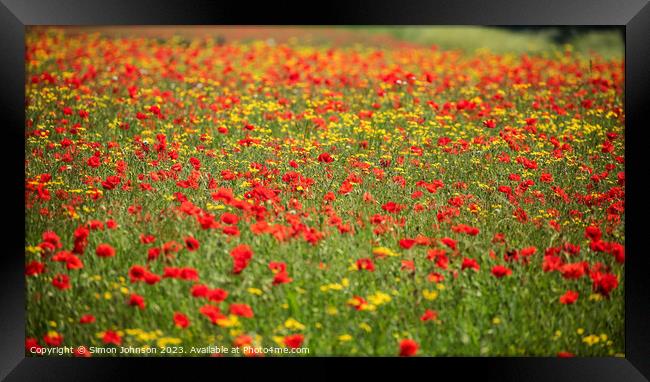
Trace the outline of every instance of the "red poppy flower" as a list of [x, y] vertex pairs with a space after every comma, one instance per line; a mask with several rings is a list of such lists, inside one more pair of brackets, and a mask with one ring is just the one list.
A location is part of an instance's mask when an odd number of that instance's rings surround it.
[[271, 261], [270, 263], [269, 261], [269, 269], [275, 274], [282, 272], [284, 272], [286, 269], [286, 263], [282, 262], [275, 262]]
[[615, 259], [618, 263], [623, 264], [625, 263], [625, 246], [622, 245], [617, 243], [612, 243], [610, 244], [609, 253], [613, 255]]
[[594, 240], [590, 242], [590, 249], [595, 252], [610, 252], [610, 245], [608, 242], [601, 240]]
[[104, 344], [112, 344], [117, 346], [121, 345], [122, 341], [122, 339], [120, 335], [116, 332], [112, 330], [106, 330], [102, 336], [102, 340]]
[[101, 184], [104, 189], [111, 190], [115, 189], [121, 182], [121, 177], [116, 175], [111, 175], [113, 176], [108, 176], [105, 181], [102, 181]]
[[395, 203], [395, 202], [390, 201], [382, 205], [382, 209], [390, 213], [398, 213], [407, 207], [404, 205]]
[[333, 162], [334, 160], [334, 159], [329, 153], [325, 152], [319, 155], [317, 159], [318, 159], [318, 162], [329, 163]]
[[596, 271], [590, 275], [593, 282], [593, 290], [607, 297], [608, 297], [613, 290], [617, 288], [619, 283], [616, 275], [609, 273], [604, 274], [600, 272]]
[[70, 287], [69, 277], [67, 275], [63, 274], [58, 274], [53, 278], [52, 283], [52, 285], [61, 290], [69, 289]]
[[87, 161], [87, 163], [89, 167], [96, 168], [100, 166], [101, 164], [101, 160], [99, 156], [97, 155], [92, 155]]
[[492, 243], [505, 243], [505, 234], [501, 233], [496, 233], [493, 238], [492, 241]]
[[294, 335], [289, 335], [285, 337], [283, 342], [287, 347], [292, 348], [299, 348], [302, 344], [304, 340], [304, 336], [301, 334], [292, 334]]
[[520, 250], [520, 254], [525, 257], [531, 256], [537, 252], [537, 248], [535, 247], [527, 247]]
[[79, 323], [83, 324], [87, 324], [94, 323], [96, 320], [95, 316], [91, 314], [88, 314], [84, 315], [80, 318]]
[[46, 334], [43, 338], [44, 341], [47, 346], [53, 347], [57, 347], [61, 346], [62, 343], [64, 338], [62, 334], [54, 333], [50, 334]]
[[43, 347], [39, 345], [37, 338], [29, 337], [25, 339], [25, 351], [29, 353], [36, 352], [40, 351]]
[[238, 223], [238, 216], [234, 214], [230, 213], [225, 213], [221, 215], [221, 221], [225, 224], [233, 225]]
[[191, 157], [189, 160], [191, 165], [192, 165], [195, 170], [199, 170], [201, 166], [200, 160], [194, 157]]
[[495, 277], [500, 278], [510, 275], [512, 272], [510, 269], [501, 265], [497, 265], [492, 268], [491, 272]]
[[153, 247], [155, 248], [149, 248], [147, 252], [147, 260], [153, 260], [157, 259], [160, 255], [162, 251], [161, 248], [157, 247]]
[[207, 297], [210, 291], [209, 287], [205, 285], [201, 284], [197, 284], [192, 287], [191, 292], [192, 296], [195, 297]]
[[73, 252], [77, 254], [83, 254], [87, 245], [87, 239], [89, 235], [90, 231], [86, 227], [80, 226], [75, 230], [73, 235], [74, 237], [74, 245]]
[[239, 229], [235, 226], [226, 226], [222, 228], [222, 232], [227, 235], [234, 236], [238, 236], [240, 232], [239, 233]]
[[486, 127], [491, 129], [496, 127], [496, 121], [494, 120], [485, 120], [484, 122], [483, 120], [483, 125]]
[[438, 283], [444, 281], [444, 276], [439, 273], [435, 272], [431, 272], [427, 277], [427, 279], [429, 282]]
[[179, 327], [180, 328], [185, 328], [189, 326], [190, 324], [188, 317], [184, 314], [179, 312], [175, 312], [173, 318], [175, 326]]
[[219, 288], [215, 288], [207, 292], [206, 296], [210, 301], [217, 302], [217, 303], [225, 300], [228, 296], [228, 292], [224, 290]]
[[141, 234], [140, 237], [140, 242], [144, 244], [149, 244], [153, 243], [156, 239], [157, 238], [153, 235], [149, 234], [145, 235], [146, 234]]
[[371, 259], [367, 258], [362, 258], [357, 260], [356, 265], [357, 269], [360, 270], [366, 270], [372, 272], [376, 269], [375, 268], [374, 264]]
[[480, 230], [478, 228], [470, 226], [463, 224], [459, 224], [457, 225], [452, 227], [452, 231], [460, 233], [464, 233], [471, 236], [475, 236], [479, 234]]
[[585, 263], [572, 263], [563, 265], [559, 269], [564, 279], [578, 279], [585, 275]]
[[448, 247], [453, 250], [456, 250], [457, 246], [457, 241], [447, 237], [445, 237], [441, 239], [441, 242]]
[[438, 313], [435, 311], [428, 309], [427, 309], [424, 314], [420, 317], [420, 320], [424, 322], [429, 321], [436, 321], [438, 316]]
[[162, 277], [165, 278], [180, 278], [182, 272], [181, 268], [175, 267], [166, 267], [163, 269], [163, 273]]
[[162, 251], [166, 254], [170, 254], [175, 253], [181, 250], [183, 246], [175, 241], [170, 241], [165, 243], [164, 243], [162, 247]]
[[180, 279], [188, 281], [198, 281], [199, 279], [199, 274], [197, 270], [193, 268], [186, 267], [180, 269], [180, 276], [179, 274]]
[[476, 271], [479, 271], [480, 267], [477, 261], [473, 259], [468, 258], [464, 258], [461, 265], [461, 270], [470, 269], [472, 269]]
[[247, 335], [238, 335], [233, 341], [233, 345], [237, 347], [241, 347], [244, 346], [249, 345], [253, 342], [253, 338], [251, 336]]
[[61, 251], [57, 253], [51, 258], [52, 261], [61, 262], [65, 262], [72, 254], [68, 251]]
[[552, 174], [546, 173], [542, 173], [540, 177], [540, 181], [547, 183], [548, 183], [553, 181], [553, 177]]
[[439, 248], [430, 249], [427, 253], [427, 259], [430, 260], [435, 261], [436, 266], [444, 270], [448, 269], [449, 259], [445, 250]]
[[565, 243], [564, 246], [564, 250], [572, 255], [576, 255], [579, 254], [581, 249], [579, 245], [575, 245], [570, 243]]
[[144, 309], [145, 307], [145, 298], [137, 294], [134, 293], [130, 295], [130, 296], [128, 304], [131, 306], [136, 306], [140, 308], [140, 309]]
[[591, 240], [592, 241], [598, 241], [602, 238], [602, 233], [599, 227], [595, 226], [591, 225], [593, 226], [588, 226], [585, 230], [585, 237]]
[[409, 249], [415, 245], [416, 244], [416, 240], [412, 239], [404, 238], [406, 239], [401, 239], [399, 242], [400, 247], [404, 249]]
[[229, 309], [231, 314], [242, 317], [251, 318], [254, 316], [253, 310], [252, 309], [249, 305], [245, 304], [231, 304]]
[[336, 200], [336, 195], [332, 192], [328, 192], [324, 195], [323, 199], [324, 201], [331, 202]]
[[102, 243], [97, 246], [96, 251], [96, 255], [104, 258], [111, 257], [115, 256], [115, 250], [112, 246], [108, 244]]
[[76, 357], [81, 357], [85, 358], [92, 357], [92, 355], [88, 348], [84, 346], [78, 346], [73, 349], [73, 355]]
[[205, 305], [200, 308], [199, 312], [210, 320], [213, 324], [217, 324], [218, 321], [226, 318], [226, 316], [222, 314], [219, 308], [215, 306], [211, 305], [207, 304], [209, 305]]
[[149, 272], [147, 272], [144, 276], [144, 281], [149, 285], [153, 285], [160, 281], [161, 277], [153, 273]]
[[355, 309], [355, 310], [360, 311], [364, 309], [367, 305], [368, 304], [367, 302], [363, 297], [354, 295], [351, 300], [346, 303]]
[[406, 357], [413, 356], [417, 353], [419, 346], [414, 340], [410, 339], [405, 339], [400, 342], [399, 347], [399, 356]]
[[145, 267], [138, 265], [133, 265], [129, 270], [129, 274], [130, 280], [132, 283], [140, 281], [144, 281], [145, 277], [148, 272], [148, 271]]
[[104, 224], [102, 221], [96, 220], [90, 220], [87, 225], [90, 230], [103, 230], [104, 228]]
[[568, 305], [574, 304], [577, 300], [579, 296], [579, 293], [571, 290], [570, 290], [565, 293], [565, 294], [561, 296], [559, 300], [561, 304]]
[[446, 255], [446, 251], [443, 249], [438, 248], [434, 248], [427, 251], [427, 259], [432, 261], [441, 256], [445, 256]]
[[415, 264], [413, 260], [402, 260], [401, 263], [401, 270], [415, 271]]
[[30, 276], [35, 276], [40, 274], [44, 272], [45, 270], [45, 264], [42, 263], [35, 260], [27, 264], [25, 271], [25, 275]]
[[233, 259], [233, 274], [239, 274], [247, 267], [249, 262], [253, 255], [253, 253], [249, 246], [241, 244], [236, 247], [232, 249], [230, 254]]
[[189, 236], [185, 238], [186, 249], [187, 247], [188, 251], [196, 251], [199, 247], [199, 242], [193, 237]]
[[43, 242], [51, 244], [54, 248], [61, 248], [62, 246], [59, 236], [54, 232], [52, 231], [47, 231], [42, 234], [42, 236]]
[[293, 280], [288, 274], [285, 270], [276, 274], [275, 275], [272, 284], [275, 285], [283, 284], [291, 282]]
[[71, 254], [66, 258], [65, 263], [66, 261], [66, 267], [68, 270], [81, 269], [84, 267], [83, 263], [80, 258], [72, 254]]

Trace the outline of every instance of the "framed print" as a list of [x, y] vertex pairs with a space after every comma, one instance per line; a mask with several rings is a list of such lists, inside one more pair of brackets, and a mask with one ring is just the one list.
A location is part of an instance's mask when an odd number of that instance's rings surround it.
[[303, 366], [307, 373], [341, 374], [338, 365], [365, 370], [446, 369], [463, 378], [473, 371], [495, 380], [648, 380], [650, 343], [644, 197], [645, 96], [649, 90], [650, 9], [645, 2], [557, 1], [547, 3], [492, 1], [376, 3], [355, 6], [330, 4], [321, 12], [305, 14], [293, 4], [255, 7], [235, 4], [170, 2], [2, 1], [2, 64], [6, 186], [10, 250], [4, 255], [1, 378], [19, 380], [147, 378], [151, 371], [183, 373], [180, 365], [224, 368], [249, 373], [257, 363], [282, 374]]

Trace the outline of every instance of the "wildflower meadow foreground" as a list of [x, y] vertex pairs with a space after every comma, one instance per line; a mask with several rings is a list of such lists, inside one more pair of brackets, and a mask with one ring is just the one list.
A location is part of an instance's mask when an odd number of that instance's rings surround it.
[[65, 30], [39, 30], [26, 34], [25, 204], [26, 355], [105, 356], [331, 356], [449, 356], [623, 356], [624, 346], [624, 77], [622, 57], [609, 59], [573, 52], [570, 47], [533, 55], [468, 52], [405, 44], [381, 47], [352, 44], [338, 47], [260, 40], [240, 43], [209, 38], [108, 37], [97, 34], [66, 34]]

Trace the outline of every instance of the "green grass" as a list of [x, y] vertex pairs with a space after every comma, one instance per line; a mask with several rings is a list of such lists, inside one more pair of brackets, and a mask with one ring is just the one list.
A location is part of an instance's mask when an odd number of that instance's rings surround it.
[[572, 36], [563, 44], [556, 42], [556, 38], [560, 33], [559, 29], [551, 27], [534, 31], [514, 31], [492, 27], [468, 26], [411, 26], [409, 27], [368, 27], [354, 30], [365, 31], [372, 34], [386, 34], [405, 41], [428, 45], [433, 44], [444, 50], [459, 49], [469, 53], [485, 49], [498, 54], [511, 53], [523, 53], [538, 54], [556, 49], [562, 49], [564, 44], [572, 46], [576, 52], [586, 55], [598, 54], [606, 58], [613, 58], [622, 59], [624, 51], [624, 45], [622, 37], [617, 31], [609, 30], [602, 31], [594, 30]]

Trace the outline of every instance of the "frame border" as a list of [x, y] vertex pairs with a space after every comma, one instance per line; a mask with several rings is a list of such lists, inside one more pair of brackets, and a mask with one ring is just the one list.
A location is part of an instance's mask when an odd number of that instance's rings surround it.
[[[646, 204], [640, 172], [644, 155], [642, 146], [646, 115], [644, 108], [650, 101], [650, 11], [648, 0], [558, 0], [509, 2], [505, 0], [447, 0], [427, 3], [412, 1], [395, 4], [385, 0], [352, 5], [330, 0], [324, 8], [311, 10], [281, 0], [271, 3], [251, 5], [234, 2], [222, 3], [198, 0], [189, 7], [186, 0], [122, 0], [101, 2], [96, 0], [0, 0], [0, 97], [5, 125], [4, 133], [8, 144], [2, 149], [3, 168], [12, 181], [6, 185], [8, 206], [12, 208], [7, 222], [21, 222], [24, 236], [24, 180], [24, 133], [24, 39], [26, 25], [205, 25], [209, 24], [246, 25], [341, 25], [352, 24], [375, 25], [616, 25], [625, 27], [626, 51], [625, 55], [626, 71], [625, 107], [626, 113], [626, 172], [633, 172], [626, 179], [628, 205], [635, 206], [626, 210], [626, 245], [625, 358], [584, 358], [568, 359], [546, 358], [431, 358], [412, 360], [386, 358], [374, 363], [372, 358], [336, 358], [349, 370], [369, 371], [396, 369], [401, 372], [406, 367], [423, 366], [436, 376], [442, 368], [456, 376], [479, 373], [482, 378], [503, 380], [581, 380], [598, 381], [613, 380], [642, 381], [650, 377], [650, 284], [646, 271], [650, 265], [650, 257], [643, 252], [644, 221]], [[93, 359], [77, 362], [67, 358], [24, 358], [25, 283], [23, 257], [15, 255], [25, 250], [18, 224], [10, 223], [10, 250], [0, 258], [4, 266], [0, 268], [2, 312], [0, 316], [0, 380], [72, 380], [150, 377], [152, 369], [169, 373], [179, 372], [176, 362], [151, 358]], [[312, 369], [320, 365], [319, 375], [339, 376], [341, 371], [331, 367], [328, 359], [290, 359], [256, 360], [280, 374], [292, 373], [296, 366]], [[230, 369], [240, 374], [249, 372], [246, 367], [253, 361], [236, 359], [210, 361], [191, 359], [181, 359], [181, 363], [194, 368], [198, 365]]]

